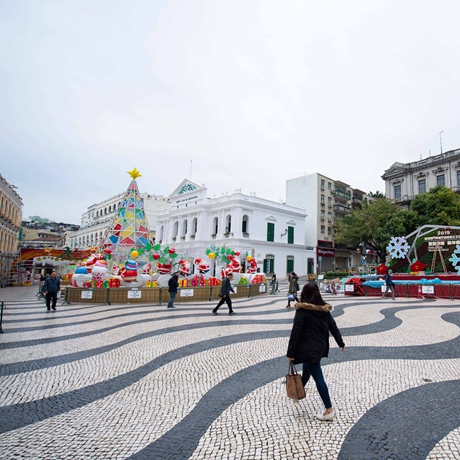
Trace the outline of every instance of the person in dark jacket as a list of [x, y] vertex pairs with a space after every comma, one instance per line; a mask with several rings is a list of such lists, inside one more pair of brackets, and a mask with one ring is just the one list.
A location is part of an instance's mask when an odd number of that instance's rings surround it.
[[168, 289], [170, 296], [170, 298], [168, 302], [167, 308], [175, 308], [173, 304], [176, 295], [178, 290], [178, 276], [179, 275], [175, 274], [169, 279], [168, 284]]
[[288, 303], [286, 307], [287, 308], [291, 308], [291, 305], [290, 305], [292, 297], [297, 302], [299, 301], [297, 296], [297, 292], [299, 288], [298, 282], [299, 278], [296, 273], [292, 271], [289, 276], [288, 300]]
[[51, 299], [52, 301], [52, 309], [56, 311], [57, 295], [60, 290], [60, 281], [57, 276], [56, 272], [53, 271], [50, 276], [46, 278], [43, 287], [43, 293], [46, 298], [46, 304], [48, 312], [50, 309]]
[[296, 312], [288, 347], [287, 358], [295, 364], [303, 363], [302, 382], [305, 386], [311, 375], [315, 381], [320, 396], [325, 406], [325, 412], [315, 416], [320, 420], [332, 420], [336, 415], [331, 402], [327, 385], [324, 379], [320, 363], [321, 359], [328, 356], [329, 348], [329, 333], [330, 331], [339, 347], [344, 351], [345, 346], [340, 332], [331, 314], [332, 307], [323, 300], [319, 290], [317, 284], [310, 282], [303, 287], [301, 294], [300, 302], [295, 305]]
[[392, 299], [395, 300], [395, 284], [393, 281], [389, 272], [389, 270], [388, 269], [385, 275], [385, 282], [386, 288], [385, 292], [382, 296], [382, 300], [385, 297], [389, 290], [391, 290], [392, 295]]
[[231, 285], [231, 281], [233, 278], [233, 273], [229, 272], [222, 282], [221, 287], [219, 294], [221, 299], [214, 309], [212, 311], [213, 314], [218, 315], [217, 311], [222, 304], [226, 302], [229, 309], [229, 315], [235, 314], [232, 308], [232, 301], [230, 296], [230, 292], [234, 292], [234, 291]]

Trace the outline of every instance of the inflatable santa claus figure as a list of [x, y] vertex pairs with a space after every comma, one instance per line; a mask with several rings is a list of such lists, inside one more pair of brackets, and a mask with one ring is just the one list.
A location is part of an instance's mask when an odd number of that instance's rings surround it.
[[193, 264], [194, 262], [195, 269], [201, 274], [206, 274], [210, 269], [209, 263], [208, 265], [205, 260], [200, 258], [195, 258]]

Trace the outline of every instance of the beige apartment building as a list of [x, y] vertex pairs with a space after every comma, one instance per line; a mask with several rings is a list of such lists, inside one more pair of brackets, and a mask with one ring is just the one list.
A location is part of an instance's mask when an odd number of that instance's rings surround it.
[[305, 243], [308, 249], [314, 249], [316, 256], [313, 269], [313, 273], [323, 273], [327, 271], [346, 270], [375, 264], [375, 256], [372, 251], [368, 250], [365, 259], [356, 248], [348, 248], [335, 242], [334, 237], [334, 223], [341, 219], [356, 206], [360, 206], [361, 201], [369, 196], [363, 191], [353, 187], [342, 181], [332, 179], [319, 173], [314, 173], [291, 179], [286, 181], [286, 204], [304, 209], [307, 215], [305, 229]]
[[5, 286], [9, 277], [9, 271], [18, 247], [18, 241], [19, 231], [22, 220], [22, 199], [16, 191], [16, 187], [8, 182], [1, 174], [0, 176], [0, 287]]
[[416, 195], [427, 192], [432, 188], [438, 185], [443, 185], [460, 193], [460, 149], [453, 150], [434, 156], [429, 156], [423, 159], [409, 163], [404, 164], [396, 161], [381, 177], [385, 182], [385, 194], [387, 198], [394, 200], [400, 204], [403, 209], [409, 209], [411, 202]]

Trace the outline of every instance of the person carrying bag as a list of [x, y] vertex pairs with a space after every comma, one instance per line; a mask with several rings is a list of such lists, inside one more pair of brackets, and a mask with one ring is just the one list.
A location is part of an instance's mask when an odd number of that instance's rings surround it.
[[325, 412], [315, 415], [318, 420], [332, 420], [336, 415], [330, 399], [328, 388], [323, 376], [320, 362], [322, 358], [328, 356], [329, 348], [329, 333], [331, 333], [339, 347], [344, 351], [345, 346], [340, 332], [331, 314], [332, 307], [323, 300], [316, 283], [309, 282], [301, 290], [300, 302], [295, 305], [296, 312], [289, 342], [287, 354], [290, 363], [294, 364], [303, 363], [302, 382], [304, 387], [312, 375], [325, 408]]

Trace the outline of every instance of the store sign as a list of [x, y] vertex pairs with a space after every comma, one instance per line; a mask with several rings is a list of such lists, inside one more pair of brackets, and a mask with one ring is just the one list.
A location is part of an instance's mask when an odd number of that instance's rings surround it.
[[335, 253], [334, 249], [330, 248], [324, 248], [318, 247], [317, 250], [317, 254], [318, 256], [329, 257], [334, 257]]

